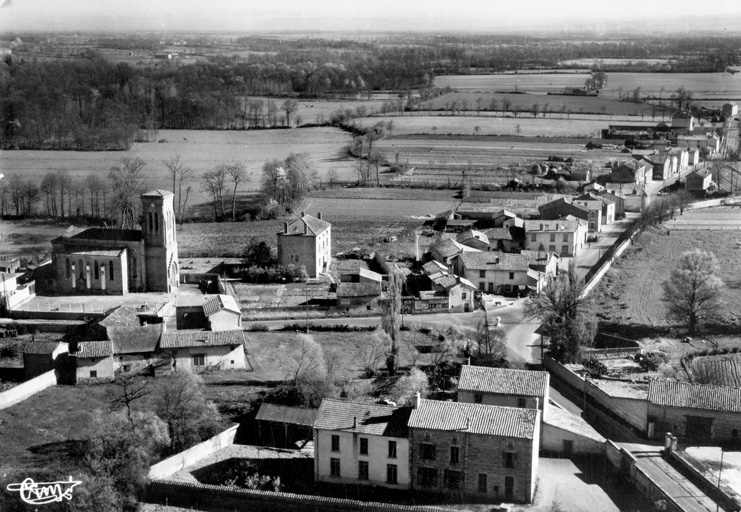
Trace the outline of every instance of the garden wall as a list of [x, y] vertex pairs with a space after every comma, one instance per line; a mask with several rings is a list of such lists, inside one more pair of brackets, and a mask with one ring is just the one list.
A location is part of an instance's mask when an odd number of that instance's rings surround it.
[[57, 378], [53, 369], [34, 378], [16, 386], [4, 392], [0, 393], [0, 411], [22, 401], [47, 388], [57, 384]]
[[741, 510], [741, 497], [723, 482], [719, 483], [717, 478], [712, 473], [703, 470], [704, 464], [696, 460], [685, 452], [673, 450], [665, 450], [667, 461], [697, 486], [703, 492], [719, 504], [725, 511], [737, 511]]

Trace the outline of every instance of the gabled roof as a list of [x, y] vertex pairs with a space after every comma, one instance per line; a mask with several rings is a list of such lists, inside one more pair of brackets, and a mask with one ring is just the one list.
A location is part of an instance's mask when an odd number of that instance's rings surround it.
[[78, 358], [94, 358], [107, 357], [113, 355], [113, 343], [109, 340], [104, 341], [90, 341], [78, 342], [78, 351], [70, 354]]
[[407, 425], [411, 411], [409, 407], [394, 407], [370, 403], [351, 402], [332, 399], [324, 399], [318, 411], [314, 425], [315, 429], [335, 431], [342, 431], [381, 436], [407, 438]]
[[131, 242], [141, 241], [143, 238], [142, 230], [122, 229], [90, 228], [70, 236], [63, 236], [52, 240], [52, 243], [63, 243], [70, 240], [80, 241], [83, 240], [99, 240]]
[[142, 197], [165, 197], [171, 195], [175, 195], [171, 192], [166, 190], [159, 189], [155, 189], [150, 191], [143, 194], [142, 193]]
[[267, 403], [262, 403], [255, 419], [258, 421], [266, 421], [298, 425], [312, 427], [316, 418], [318, 409], [293, 407]]
[[242, 330], [207, 331], [199, 330], [179, 330], [177, 331], [167, 332], [163, 333], [160, 343], [160, 348], [164, 349], [169, 348], [207, 347], [226, 346], [235, 346], [244, 344], [244, 335]]
[[[286, 236], [316, 236], [320, 234], [331, 226], [331, 224], [310, 215], [303, 215], [303, 216], [289, 224], [287, 232], [279, 232], [279, 235]], [[304, 230], [304, 226], [306, 226], [307, 230]]]
[[513, 238], [510, 229], [506, 228], [492, 228], [485, 231], [484, 232], [490, 241], [497, 240], [513, 240]]
[[99, 325], [104, 327], [123, 326], [131, 326], [140, 324], [138, 313], [137, 311], [129, 307], [121, 305], [115, 308], [109, 315], [99, 322]]
[[607, 204], [611, 204], [615, 202], [609, 198], [599, 195], [593, 194], [588, 192], [576, 198], [577, 200], [582, 201], [595, 201]]
[[468, 270], [491, 270], [514, 271], [527, 271], [528, 267], [528, 260], [521, 255], [514, 253], [490, 252], [479, 252], [471, 253], [467, 252], [459, 255], [463, 266]]
[[357, 274], [361, 277], [381, 283], [383, 279], [382, 275], [378, 273], [362, 267], [357, 269]]
[[562, 197], [548, 203], [542, 205], [538, 207], [538, 210], [542, 212], [543, 211], [558, 205], [559, 204], [564, 204], [585, 212], [588, 212], [588, 208], [580, 204], [574, 204], [571, 198]]
[[241, 311], [234, 298], [230, 295], [220, 294], [212, 297], [203, 304], [204, 314], [208, 317], [220, 311], [225, 310], [233, 312], [241, 315]]
[[440, 273], [446, 274], [450, 272], [447, 267], [441, 263], [435, 260], [433, 260], [424, 264], [422, 268], [425, 273], [430, 276]]
[[380, 283], [374, 282], [353, 283], [351, 282], [340, 282], [337, 286], [336, 294], [338, 298], [343, 297], [376, 297], [381, 295], [381, 288]]
[[468, 365], [462, 367], [458, 386], [458, 390], [509, 395], [544, 397], [547, 391], [549, 379], [548, 372], [472, 366]]
[[26, 344], [23, 350], [24, 354], [46, 355], [50, 355], [59, 347], [62, 342], [56, 341], [58, 342], [30, 342]]
[[486, 234], [480, 231], [470, 229], [463, 232], [459, 233], [456, 238], [457, 242], [465, 245], [469, 242], [475, 240], [483, 243], [487, 245], [489, 244], [489, 240]]
[[431, 252], [433, 248], [444, 258], [454, 256], [462, 252], [468, 252], [477, 251], [477, 249], [471, 248], [449, 238], [445, 238], [432, 243], [429, 249]]
[[109, 339], [113, 342], [114, 350], [114, 354], [151, 353], [155, 351], [158, 343], [163, 332], [163, 324], [153, 324], [141, 326], [137, 325], [133, 326], [112, 326], [106, 328]]
[[420, 400], [419, 406], [413, 410], [408, 424], [409, 428], [449, 431], [458, 431], [476, 434], [529, 439], [534, 438], [539, 415], [537, 409], [514, 408], [465, 403], [430, 400]]
[[736, 388], [710, 385], [694, 384], [682, 382], [672, 382], [655, 379], [650, 381], [648, 391], [648, 401], [653, 404], [663, 406], [688, 408], [709, 410], [721, 412], [741, 412], [741, 388]]
[[577, 221], [562, 219], [556, 220], [525, 220], [524, 225], [525, 233], [542, 232], [573, 232], [577, 230], [579, 225]]
[[573, 433], [578, 435], [601, 443], [605, 443], [605, 438], [601, 435], [590, 425], [582, 418], [568, 411], [564, 410], [559, 407], [554, 406], [549, 408], [547, 416], [544, 419], [544, 423], [565, 431]]

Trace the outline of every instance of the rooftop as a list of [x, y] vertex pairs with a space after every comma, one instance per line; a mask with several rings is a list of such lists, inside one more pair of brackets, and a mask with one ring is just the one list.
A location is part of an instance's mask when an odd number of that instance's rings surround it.
[[529, 267], [527, 258], [515, 253], [487, 252], [465, 252], [459, 255], [464, 267], [468, 270], [491, 270], [514, 271], [526, 271]]
[[430, 246], [430, 250], [435, 249], [444, 259], [458, 254], [462, 252], [471, 252], [476, 250], [463, 245], [456, 241], [449, 238], [441, 239], [435, 242]]
[[142, 193], [142, 197], [165, 197], [169, 195], [174, 195], [173, 192], [168, 191], [160, 189], [155, 189], [150, 191], [143, 194]]
[[[71, 239], [78, 240], [99, 240], [122, 241], [130, 241], [135, 242], [143, 240], [142, 230], [122, 229], [88, 228], [81, 232], [70, 237]], [[61, 237], [54, 240], [55, 241], [64, 239], [66, 237]]]
[[[288, 236], [315, 236], [320, 234], [332, 226], [330, 223], [312, 216], [310, 215], [302, 215], [300, 218], [288, 224], [288, 230], [279, 232], [279, 235]], [[305, 225], [306, 230], [303, 229]]]
[[[61, 342], [30, 342], [25, 345], [23, 352], [25, 354], [52, 354], [59, 346]], [[66, 342], [64, 345], [66, 346]]]
[[205, 316], [210, 316], [222, 310], [232, 311], [233, 312], [241, 315], [241, 311], [234, 298], [230, 295], [218, 294], [220, 295], [213, 296], [203, 304], [203, 308]]
[[741, 412], [741, 388], [736, 388], [710, 385], [694, 384], [679, 382], [672, 382], [655, 379], [649, 382], [648, 395], [648, 401], [653, 404], [664, 406], [711, 410], [725, 412]]
[[370, 403], [351, 402], [332, 399], [324, 399], [317, 413], [313, 428], [334, 431], [345, 431], [366, 434], [393, 437], [407, 437], [407, 424], [412, 409], [405, 407], [395, 407]]
[[160, 344], [160, 348], [212, 347], [219, 346], [235, 346], [244, 344], [244, 335], [242, 330], [205, 331], [201, 330], [180, 330], [163, 333]]
[[113, 343], [109, 340], [107, 341], [94, 341], [78, 342], [78, 350], [71, 355], [80, 358], [97, 358], [111, 356], [113, 353]]
[[571, 432], [590, 439], [600, 442], [605, 442], [605, 438], [601, 435], [590, 425], [582, 418], [568, 411], [564, 410], [557, 406], [549, 407], [547, 416], [544, 420], [545, 423], [565, 431]]
[[564, 219], [557, 220], [524, 220], [524, 228], [526, 233], [530, 233], [540, 231], [545, 232], [552, 231], [556, 232], [561, 231], [572, 232], [577, 230], [579, 225], [579, 221]]
[[514, 408], [465, 403], [430, 400], [420, 400], [419, 406], [413, 410], [409, 420], [408, 428], [413, 428], [448, 431], [462, 431], [477, 434], [528, 439], [534, 439], [536, 427], [539, 417], [539, 411], [535, 409]]
[[353, 282], [339, 282], [336, 293], [337, 297], [356, 297], [379, 296], [381, 293], [381, 288], [379, 283], [375, 282], [351, 283]]
[[318, 413], [317, 409], [295, 407], [266, 403], [262, 403], [255, 419], [259, 421], [268, 421], [305, 426], [311, 427], [314, 423]]
[[544, 397], [547, 391], [549, 379], [548, 372], [483, 367], [466, 365], [462, 367], [458, 388], [460, 390], [501, 394]]
[[137, 325], [133, 326], [111, 326], [106, 328], [109, 339], [113, 342], [114, 348], [114, 354], [151, 353], [155, 351], [163, 331], [163, 324], [152, 324], [141, 326]]

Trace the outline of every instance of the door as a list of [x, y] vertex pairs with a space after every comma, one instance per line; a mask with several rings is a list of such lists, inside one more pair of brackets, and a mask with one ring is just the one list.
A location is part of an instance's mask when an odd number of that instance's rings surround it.
[[564, 440], [563, 443], [563, 447], [564, 457], [570, 459], [572, 458], [573, 452], [573, 441], [569, 440]]
[[709, 442], [712, 438], [712, 430], [713, 418], [693, 416], [686, 416], [686, 426], [685, 435], [688, 441], [697, 442]]
[[505, 498], [508, 499], [512, 499], [514, 495], [514, 477], [510, 476], [506, 476], [505, 479]]
[[494, 284], [490, 282], [488, 284], [488, 292], [490, 293], [494, 293]]

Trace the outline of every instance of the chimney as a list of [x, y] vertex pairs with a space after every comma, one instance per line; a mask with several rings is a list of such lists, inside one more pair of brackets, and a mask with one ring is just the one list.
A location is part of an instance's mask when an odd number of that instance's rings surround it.
[[357, 429], [357, 417], [353, 417], [353, 429]]
[[466, 419], [466, 423], [465, 430], [468, 430], [470, 427], [470, 419], [468, 416]]
[[417, 409], [420, 407], [421, 396], [421, 392], [417, 392], [415, 401], [414, 408]]
[[288, 232], [288, 222], [284, 222], [284, 228], [283, 232], [287, 234]]
[[305, 215], [305, 211], [301, 211], [300, 214], [300, 215], [302, 219]]
[[322, 220], [322, 213], [320, 212], [317, 213], [317, 218], [320, 220]]

